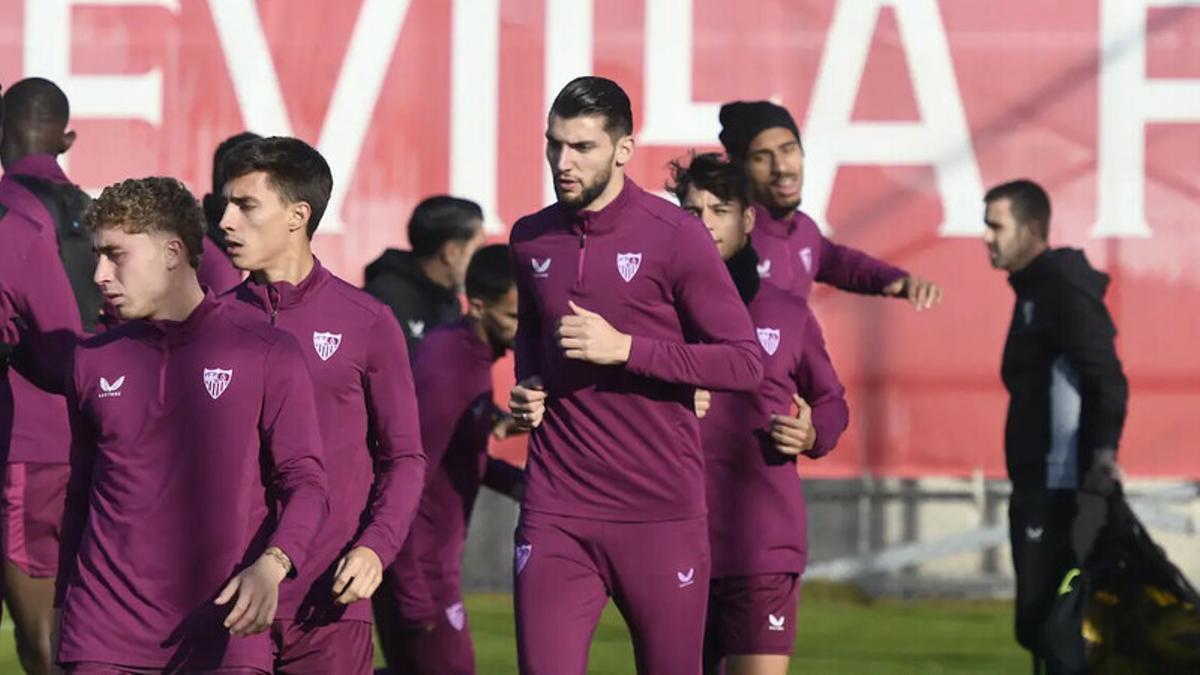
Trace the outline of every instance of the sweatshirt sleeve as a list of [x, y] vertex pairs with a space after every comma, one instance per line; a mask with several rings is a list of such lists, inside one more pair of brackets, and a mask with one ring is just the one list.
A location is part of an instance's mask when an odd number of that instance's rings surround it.
[[806, 456], [815, 459], [823, 456], [833, 449], [848, 425], [849, 409], [844, 396], [845, 392], [826, 349], [821, 329], [815, 317], [810, 316], [806, 326], [803, 352], [794, 376], [797, 392], [811, 407], [813, 424], [816, 431], [816, 440], [813, 448], [804, 452]]
[[686, 332], [697, 339], [699, 343], [682, 343], [633, 335], [626, 369], [637, 374], [675, 384], [689, 385], [714, 390], [751, 391], [757, 387], [763, 372], [760, 354], [749, 315], [710, 237], [697, 220], [689, 220], [679, 227], [671, 263], [671, 281], [676, 307], [684, 321]]
[[510, 246], [510, 263], [518, 292], [518, 327], [513, 346], [516, 382], [521, 382], [532, 376], [541, 374], [540, 355], [541, 343], [539, 338], [542, 325], [537, 307], [522, 268], [516, 263], [515, 246]]
[[1057, 306], [1055, 331], [1060, 351], [1064, 354], [1079, 376], [1082, 402], [1080, 435], [1081, 450], [1089, 452], [1105, 449], [1117, 450], [1127, 411], [1128, 384], [1115, 348], [1116, 329], [1103, 301], [1064, 282], [1057, 294]]
[[817, 281], [831, 285], [842, 290], [863, 294], [881, 295], [886, 287], [897, 280], [908, 276], [907, 272], [870, 256], [856, 249], [835, 243], [822, 235], [820, 239], [821, 250], [818, 263], [819, 267], [815, 277]]
[[407, 535], [419, 503], [425, 480], [427, 461], [418, 424], [418, 405], [403, 332], [393, 315], [385, 311], [380, 313], [372, 329], [364, 386], [374, 444], [375, 483], [368, 507], [367, 524], [355, 545], [369, 547], [386, 563], [396, 556]]
[[76, 367], [72, 364], [71, 369], [72, 375], [67, 382], [66, 395], [71, 436], [69, 460], [70, 471], [60, 532], [58, 580], [55, 591], [55, 607], [62, 607], [66, 589], [74, 578], [78, 553], [88, 518], [92, 473], [97, 450], [95, 429], [87, 419], [80, 403], [82, 397], [76, 383], [80, 380], [74, 373]]
[[264, 365], [264, 394], [260, 432], [270, 468], [270, 481], [274, 493], [281, 496], [283, 504], [277, 525], [268, 543], [282, 550], [293, 563], [293, 574], [305, 564], [313, 540], [329, 511], [328, 487], [311, 378], [298, 344], [291, 335], [285, 334], [268, 350]]

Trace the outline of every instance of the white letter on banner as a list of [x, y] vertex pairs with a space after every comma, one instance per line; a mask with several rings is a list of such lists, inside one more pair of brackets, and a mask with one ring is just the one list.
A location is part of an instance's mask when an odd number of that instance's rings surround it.
[[[342, 232], [341, 208], [353, 178], [363, 144], [409, 5], [409, 0], [363, 0], [335, 86], [316, 147], [328, 161], [334, 178], [333, 192], [318, 234]], [[230, 73], [237, 99], [247, 128], [263, 135], [294, 135], [255, 0], [209, 0], [209, 6]]]
[[[933, 165], [945, 217], [939, 232], [946, 236], [978, 236], [982, 230], [981, 217], [983, 188], [936, 0], [844, 0], [837, 3], [803, 135], [806, 154], [804, 207], [818, 223], [824, 224], [837, 170], [841, 164], [878, 165]], [[879, 12], [884, 5], [894, 8], [908, 68], [912, 78], [920, 122], [851, 122], [853, 107], [862, 78]]]
[[[544, 45], [544, 112], [548, 115], [549, 108], [562, 87], [577, 77], [593, 74], [594, 0], [547, 0]], [[546, 204], [554, 203], [556, 197], [548, 163], [543, 161], [543, 198]]]
[[1101, 8], [1101, 64], [1099, 86], [1099, 109], [1098, 220], [1092, 232], [1093, 236], [1146, 237], [1152, 234], [1145, 217], [1145, 127], [1147, 123], [1200, 122], [1200, 79], [1149, 80], [1146, 76], [1146, 21], [1148, 9], [1153, 6], [1200, 6], [1200, 0], [1103, 0]]

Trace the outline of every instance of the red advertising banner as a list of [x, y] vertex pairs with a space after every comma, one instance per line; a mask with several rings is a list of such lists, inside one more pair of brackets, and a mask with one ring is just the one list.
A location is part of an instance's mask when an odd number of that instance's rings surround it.
[[944, 284], [947, 300], [934, 311], [917, 313], [902, 303], [819, 289], [813, 300], [852, 404], [851, 430], [833, 455], [801, 468], [809, 476], [1003, 473], [1001, 433], [1007, 400], [999, 381], [1000, 351], [1014, 299], [1003, 275], [990, 269], [981, 242], [982, 192], [993, 183], [1028, 176], [1047, 186], [1053, 201], [1052, 244], [1085, 248], [1092, 262], [1114, 277], [1109, 298], [1133, 395], [1122, 457], [1134, 474], [1200, 477], [1188, 419], [1200, 403], [1200, 300], [1200, 7], [1192, 0], [940, 0], [764, 0], [750, 4], [707, 0], [358, 0], [299, 3], [281, 0], [0, 0], [0, 83], [36, 74], [56, 80], [70, 96], [79, 139], [67, 157], [69, 175], [91, 190], [133, 175], [173, 174], [201, 194], [208, 191], [211, 151], [221, 139], [242, 130], [301, 136], [323, 151], [335, 172], [336, 194], [315, 246], [326, 264], [352, 282], [385, 246], [405, 246], [405, 224], [412, 206], [429, 193], [453, 192], [482, 203], [497, 241], [515, 219], [550, 199], [542, 146], [546, 107], [561, 84], [589, 71], [618, 80], [633, 100], [638, 148], [630, 172], [643, 186], [661, 186], [667, 161], [692, 149], [716, 149], [718, 105], [731, 99], [772, 98], [789, 107], [802, 128], [807, 153], [804, 207], [836, 239]]

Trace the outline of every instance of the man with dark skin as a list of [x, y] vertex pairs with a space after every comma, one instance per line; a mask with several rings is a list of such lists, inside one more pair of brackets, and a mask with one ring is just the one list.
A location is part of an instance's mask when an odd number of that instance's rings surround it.
[[[12, 422], [2, 426], [11, 430], [5, 482], [0, 507], [3, 519], [4, 578], [7, 604], [14, 623], [14, 634], [22, 665], [28, 673], [50, 673], [51, 664], [50, 643], [61, 518], [69, 472], [68, 457], [70, 438], [64, 397], [41, 390], [14, 368], [8, 372], [13, 397]], [[62, 189], [72, 185], [56, 159], [73, 145], [77, 135], [69, 128], [69, 103], [64, 93], [52, 81], [31, 77], [15, 83], [4, 95], [5, 109], [0, 157], [5, 173], [0, 182], [0, 207], [37, 225], [47, 250], [58, 252], [55, 219], [35, 190]], [[48, 276], [63, 277], [63, 266], [56, 256], [40, 269], [29, 268], [31, 275], [23, 279], [32, 286], [44, 286]], [[69, 310], [76, 305], [69, 286], [53, 285], [67, 293], [52, 304]], [[79, 312], [75, 311], [75, 331], [79, 331]]]

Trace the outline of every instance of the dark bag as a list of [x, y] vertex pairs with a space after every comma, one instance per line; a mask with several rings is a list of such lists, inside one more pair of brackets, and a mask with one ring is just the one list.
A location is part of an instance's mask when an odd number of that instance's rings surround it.
[[16, 175], [11, 177], [36, 196], [48, 210], [54, 222], [59, 253], [80, 312], [82, 327], [85, 334], [95, 333], [100, 319], [103, 297], [93, 279], [96, 267], [96, 258], [91, 235], [83, 226], [83, 215], [91, 201], [90, 197], [76, 185], [58, 183], [27, 175]]
[[1043, 629], [1048, 663], [1066, 673], [1138, 675], [1179, 675], [1200, 673], [1200, 595], [1149, 535], [1119, 492], [1109, 501], [1109, 518], [1082, 570], [1071, 571], [1064, 580], [1060, 593]]

